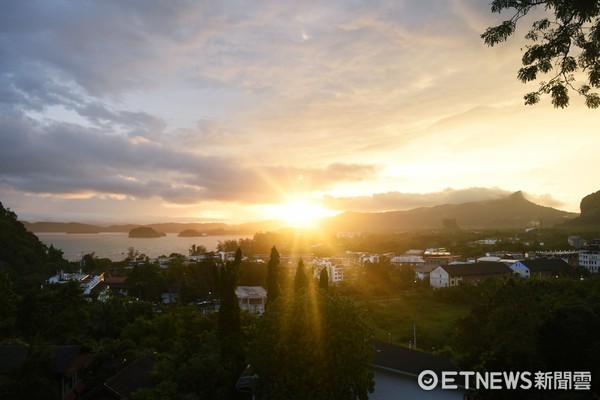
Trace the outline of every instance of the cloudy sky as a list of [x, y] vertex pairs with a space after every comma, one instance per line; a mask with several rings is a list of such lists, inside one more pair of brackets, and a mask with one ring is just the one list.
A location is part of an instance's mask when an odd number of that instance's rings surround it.
[[537, 106], [523, 106], [522, 95], [538, 85], [517, 82], [527, 20], [510, 42], [488, 49], [479, 37], [486, 27], [499, 23], [505, 15], [491, 14], [487, 0], [300, 2], [249, 1], [0, 0], [0, 201], [23, 219], [90, 222], [221, 221], [240, 222], [270, 218], [291, 202], [307, 202], [324, 210], [383, 211], [491, 198], [521, 190], [538, 203], [577, 212], [581, 197], [600, 189], [597, 173], [599, 110], [588, 110], [581, 99], [573, 97], [569, 109], [554, 110], [546, 98]]

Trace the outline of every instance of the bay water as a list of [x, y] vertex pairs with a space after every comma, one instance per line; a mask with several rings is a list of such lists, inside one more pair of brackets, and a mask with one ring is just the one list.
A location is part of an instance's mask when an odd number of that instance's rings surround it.
[[35, 233], [41, 241], [48, 246], [52, 245], [63, 251], [65, 260], [76, 261], [81, 259], [84, 254], [94, 253], [98, 258], [107, 258], [113, 261], [122, 261], [127, 257], [128, 249], [132, 247], [140, 253], [152, 258], [173, 253], [187, 255], [192, 244], [205, 246], [208, 251], [216, 251], [218, 242], [232, 239], [236, 240], [246, 236], [234, 235], [228, 235], [193, 237], [180, 237], [174, 233], [170, 233], [165, 236], [156, 238], [130, 238], [127, 233], [107, 233], [88, 234], [44, 233]]

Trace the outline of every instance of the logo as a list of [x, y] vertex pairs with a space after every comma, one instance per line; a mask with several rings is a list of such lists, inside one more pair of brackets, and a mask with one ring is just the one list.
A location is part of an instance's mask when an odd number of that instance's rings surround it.
[[421, 388], [428, 391], [433, 389], [437, 386], [438, 382], [438, 378], [435, 372], [428, 370], [424, 370], [419, 374], [418, 379], [418, 383]]

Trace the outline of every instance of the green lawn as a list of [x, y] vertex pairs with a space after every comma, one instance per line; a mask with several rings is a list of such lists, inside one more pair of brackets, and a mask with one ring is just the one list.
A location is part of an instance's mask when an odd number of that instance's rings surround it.
[[446, 346], [451, 346], [451, 339], [455, 331], [456, 322], [467, 315], [470, 310], [470, 306], [463, 304], [451, 304], [439, 299], [430, 290], [426, 291], [404, 291], [390, 299], [375, 299], [364, 302], [375, 338], [384, 341], [390, 341], [396, 344], [408, 347], [413, 338], [413, 325], [416, 325], [416, 332], [417, 348], [426, 351], [438, 350]]

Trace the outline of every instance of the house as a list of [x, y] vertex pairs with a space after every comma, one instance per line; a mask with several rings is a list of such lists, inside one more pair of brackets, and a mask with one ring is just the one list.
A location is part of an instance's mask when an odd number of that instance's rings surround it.
[[390, 259], [390, 263], [396, 266], [405, 266], [416, 267], [425, 264], [425, 262], [422, 257], [411, 255], [405, 255], [403, 256], [395, 256]]
[[119, 400], [130, 399], [133, 392], [140, 388], [147, 387], [152, 387], [156, 383], [151, 374], [153, 363], [151, 359], [143, 357], [131, 362], [101, 385], [94, 388], [83, 396], [82, 400]]
[[444, 248], [431, 248], [424, 251], [423, 258], [426, 264], [435, 266], [446, 265], [450, 264], [459, 260], [462, 257], [459, 255], [453, 255], [448, 251]]
[[523, 278], [557, 276], [560, 272], [569, 268], [569, 264], [560, 258], [555, 258], [551, 259], [530, 259], [517, 261], [509, 267]]
[[443, 390], [439, 388], [427, 391], [419, 387], [418, 377], [423, 371], [430, 370], [440, 376], [443, 371], [453, 371], [458, 373], [459, 369], [450, 359], [380, 341], [374, 342], [375, 352], [373, 367], [375, 386], [374, 392], [368, 396], [370, 400], [378, 400], [407, 399], [424, 400], [431, 399], [450, 400], [454, 399], [461, 400], [467, 397], [467, 391], [461, 387], [457, 379], [459, 388], [455, 390]]
[[104, 283], [108, 286], [110, 290], [118, 294], [127, 295], [127, 276], [108, 276], [104, 278]]
[[249, 312], [261, 314], [265, 311], [265, 307], [267, 295], [266, 291], [263, 287], [259, 286], [238, 286], [235, 291], [239, 301], [239, 305], [241, 309]]
[[478, 283], [494, 276], [512, 276], [513, 270], [501, 262], [476, 262], [474, 263], [457, 264], [440, 266], [433, 270], [430, 274], [430, 285], [435, 288], [451, 286], [456, 286], [462, 283], [470, 282], [471, 283]]
[[[55, 398], [61, 400], [70, 400], [78, 398], [86, 387], [82, 382], [82, 373], [92, 362], [93, 354], [79, 345], [70, 345], [52, 346], [31, 348], [27, 346], [17, 345], [5, 345], [0, 347], [0, 375], [13, 375], [33, 357], [33, 362], [40, 362], [47, 365], [49, 369], [48, 374]], [[3, 393], [7, 398], [11, 398], [11, 393]]]
[[420, 265], [414, 268], [417, 278], [421, 280], [424, 280], [429, 278], [430, 274], [437, 266], [433, 265]]

